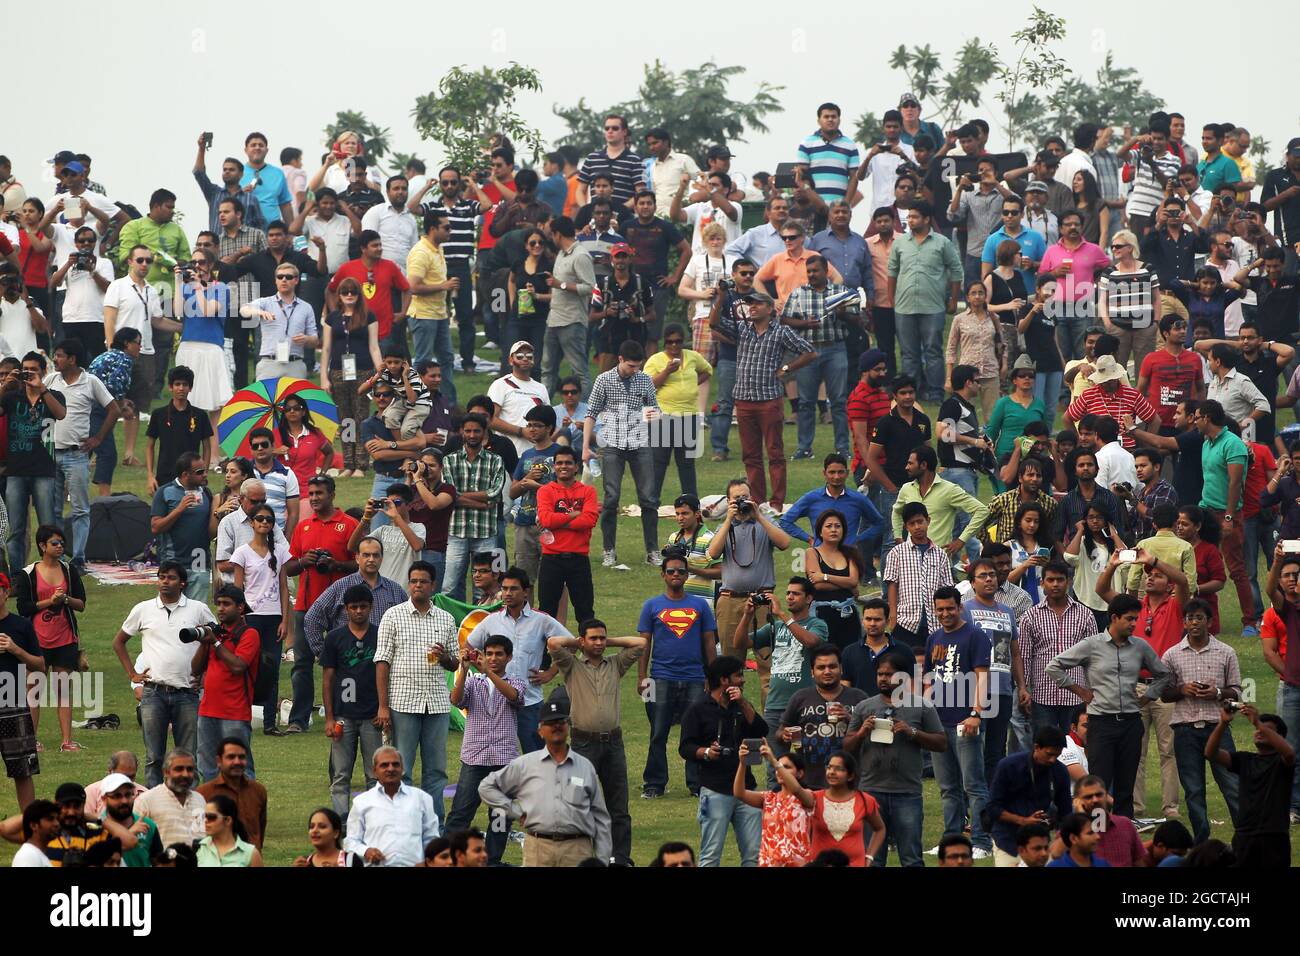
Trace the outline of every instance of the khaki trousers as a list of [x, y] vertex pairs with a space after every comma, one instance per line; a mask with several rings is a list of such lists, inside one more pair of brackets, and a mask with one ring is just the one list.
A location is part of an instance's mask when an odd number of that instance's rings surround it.
[[[1134, 811], [1136, 816], [1146, 816], [1145, 800], [1146, 788], [1145, 763], [1152, 729], [1154, 725], [1160, 764], [1161, 790], [1161, 812], [1166, 817], [1177, 817], [1179, 812], [1179, 781], [1174, 753], [1174, 738], [1171, 721], [1175, 704], [1155, 700], [1142, 700], [1140, 711], [1144, 730], [1134, 790]], [[1147, 685], [1139, 682], [1136, 687], [1139, 696], [1146, 693]]]
[[996, 868], [1010, 867], [1013, 868], [1018, 867], [1020, 863], [1020, 858], [1016, 855], [1009, 854], [1003, 851], [995, 845], [993, 849], [994, 859]]
[[[740, 657], [743, 661], [746, 655], [737, 653], [734, 648], [733, 638], [748, 598], [736, 597], [723, 593], [717, 596], [715, 604], [715, 615], [723, 655]], [[753, 651], [757, 663], [761, 686], [760, 712], [765, 705], [770, 682], [771, 662], [771, 649], [767, 648], [760, 651]], [[756, 627], [763, 627], [768, 621], [769, 613], [766, 609], [758, 609], [755, 614]]]
[[524, 867], [575, 867], [595, 854], [591, 838], [583, 837], [560, 841], [542, 839], [526, 833], [523, 849]]

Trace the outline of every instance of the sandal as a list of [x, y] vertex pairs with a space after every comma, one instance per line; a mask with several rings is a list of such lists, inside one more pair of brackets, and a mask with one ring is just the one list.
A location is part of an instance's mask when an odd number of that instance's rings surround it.
[[142, 465], [141, 461], [133, 456], [122, 458], [121, 464], [130, 467], [138, 467]]
[[82, 746], [74, 741], [66, 741], [60, 745], [60, 752], [63, 753], [78, 752], [84, 750]]

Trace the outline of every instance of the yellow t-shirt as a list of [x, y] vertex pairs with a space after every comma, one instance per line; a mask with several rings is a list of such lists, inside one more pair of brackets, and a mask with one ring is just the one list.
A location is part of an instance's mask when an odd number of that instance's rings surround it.
[[[682, 349], [682, 366], [669, 376], [665, 384], [657, 389], [658, 401], [663, 414], [693, 415], [698, 413], [699, 375], [703, 373], [712, 373], [712, 368], [701, 354], [689, 349]], [[654, 353], [646, 362], [644, 372], [652, 378], [666, 370], [670, 358], [665, 351]]]
[[[407, 279], [431, 285], [447, 282], [446, 260], [441, 248], [434, 246], [425, 236], [411, 249], [407, 259]], [[448, 293], [444, 291], [420, 295], [412, 295], [407, 317], [419, 319], [449, 319]]]

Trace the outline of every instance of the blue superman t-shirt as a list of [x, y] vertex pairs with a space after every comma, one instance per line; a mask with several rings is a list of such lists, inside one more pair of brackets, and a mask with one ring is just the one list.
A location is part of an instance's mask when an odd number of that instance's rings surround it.
[[704, 647], [702, 639], [703, 632], [716, 632], [717, 626], [713, 611], [704, 598], [689, 593], [677, 601], [661, 594], [645, 602], [640, 616], [637, 631], [652, 634], [653, 644], [649, 673], [652, 678], [677, 681], [701, 681], [704, 677]]

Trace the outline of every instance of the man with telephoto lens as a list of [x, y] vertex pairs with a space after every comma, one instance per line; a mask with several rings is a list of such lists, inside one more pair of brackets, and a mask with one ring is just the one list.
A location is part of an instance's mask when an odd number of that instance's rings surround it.
[[233, 585], [224, 585], [217, 593], [215, 600], [217, 624], [183, 629], [179, 636], [182, 641], [197, 645], [190, 669], [196, 679], [202, 678], [204, 690], [198, 712], [198, 742], [197, 763], [201, 778], [211, 781], [216, 775], [219, 743], [226, 738], [237, 738], [243, 742], [248, 756], [246, 776], [254, 780], [254, 763], [251, 745], [251, 711], [260, 655], [260, 639], [256, 629], [248, 625], [244, 617], [246, 608], [244, 591]]

